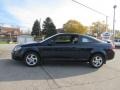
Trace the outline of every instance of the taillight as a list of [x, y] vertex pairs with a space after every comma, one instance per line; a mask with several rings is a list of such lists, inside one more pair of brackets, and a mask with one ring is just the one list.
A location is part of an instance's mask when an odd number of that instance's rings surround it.
[[113, 44], [112, 49], [115, 49], [115, 45], [114, 46]]
[[115, 45], [113, 44], [111, 44], [110, 49], [115, 49]]
[[112, 47], [112, 49], [115, 49], [115, 44], [113, 42]]

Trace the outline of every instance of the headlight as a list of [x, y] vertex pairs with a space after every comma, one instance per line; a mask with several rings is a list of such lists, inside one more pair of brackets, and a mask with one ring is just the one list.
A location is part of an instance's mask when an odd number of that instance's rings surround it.
[[17, 51], [21, 49], [21, 46], [15, 46], [14, 51]]

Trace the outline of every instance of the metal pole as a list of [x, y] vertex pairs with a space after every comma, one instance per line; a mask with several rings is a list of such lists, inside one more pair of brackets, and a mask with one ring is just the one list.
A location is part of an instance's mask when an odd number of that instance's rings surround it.
[[10, 42], [12, 42], [12, 33], [10, 31]]
[[106, 16], [106, 33], [108, 30], [108, 24], [107, 26], [108, 22], [108, 16]]
[[114, 9], [113, 22], [113, 41], [115, 37], [115, 10], [117, 6], [118, 5], [114, 5], [113, 7]]

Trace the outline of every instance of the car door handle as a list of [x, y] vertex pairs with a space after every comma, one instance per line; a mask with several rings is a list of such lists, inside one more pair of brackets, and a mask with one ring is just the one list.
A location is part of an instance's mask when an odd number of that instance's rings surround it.
[[79, 47], [71, 47], [74, 49], [79, 49]]
[[77, 49], [77, 47], [72, 47], [73, 49]]
[[73, 47], [71, 48], [75, 48], [77, 47]]

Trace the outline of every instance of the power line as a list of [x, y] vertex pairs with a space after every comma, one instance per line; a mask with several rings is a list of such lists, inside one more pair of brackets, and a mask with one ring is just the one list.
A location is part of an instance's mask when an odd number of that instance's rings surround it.
[[[86, 5], [79, 2], [75, 0], [71, 0], [76, 3], [89, 9], [93, 11], [106, 17], [106, 25], [108, 24], [108, 16], [103, 13], [92, 8]], [[107, 27], [106, 27], [106, 31], [107, 31]]]
[[81, 5], [91, 10], [104, 16], [109, 17], [103, 13], [96, 10], [86, 5], [79, 2], [75, 0], [72, 0], [72, 1]]

